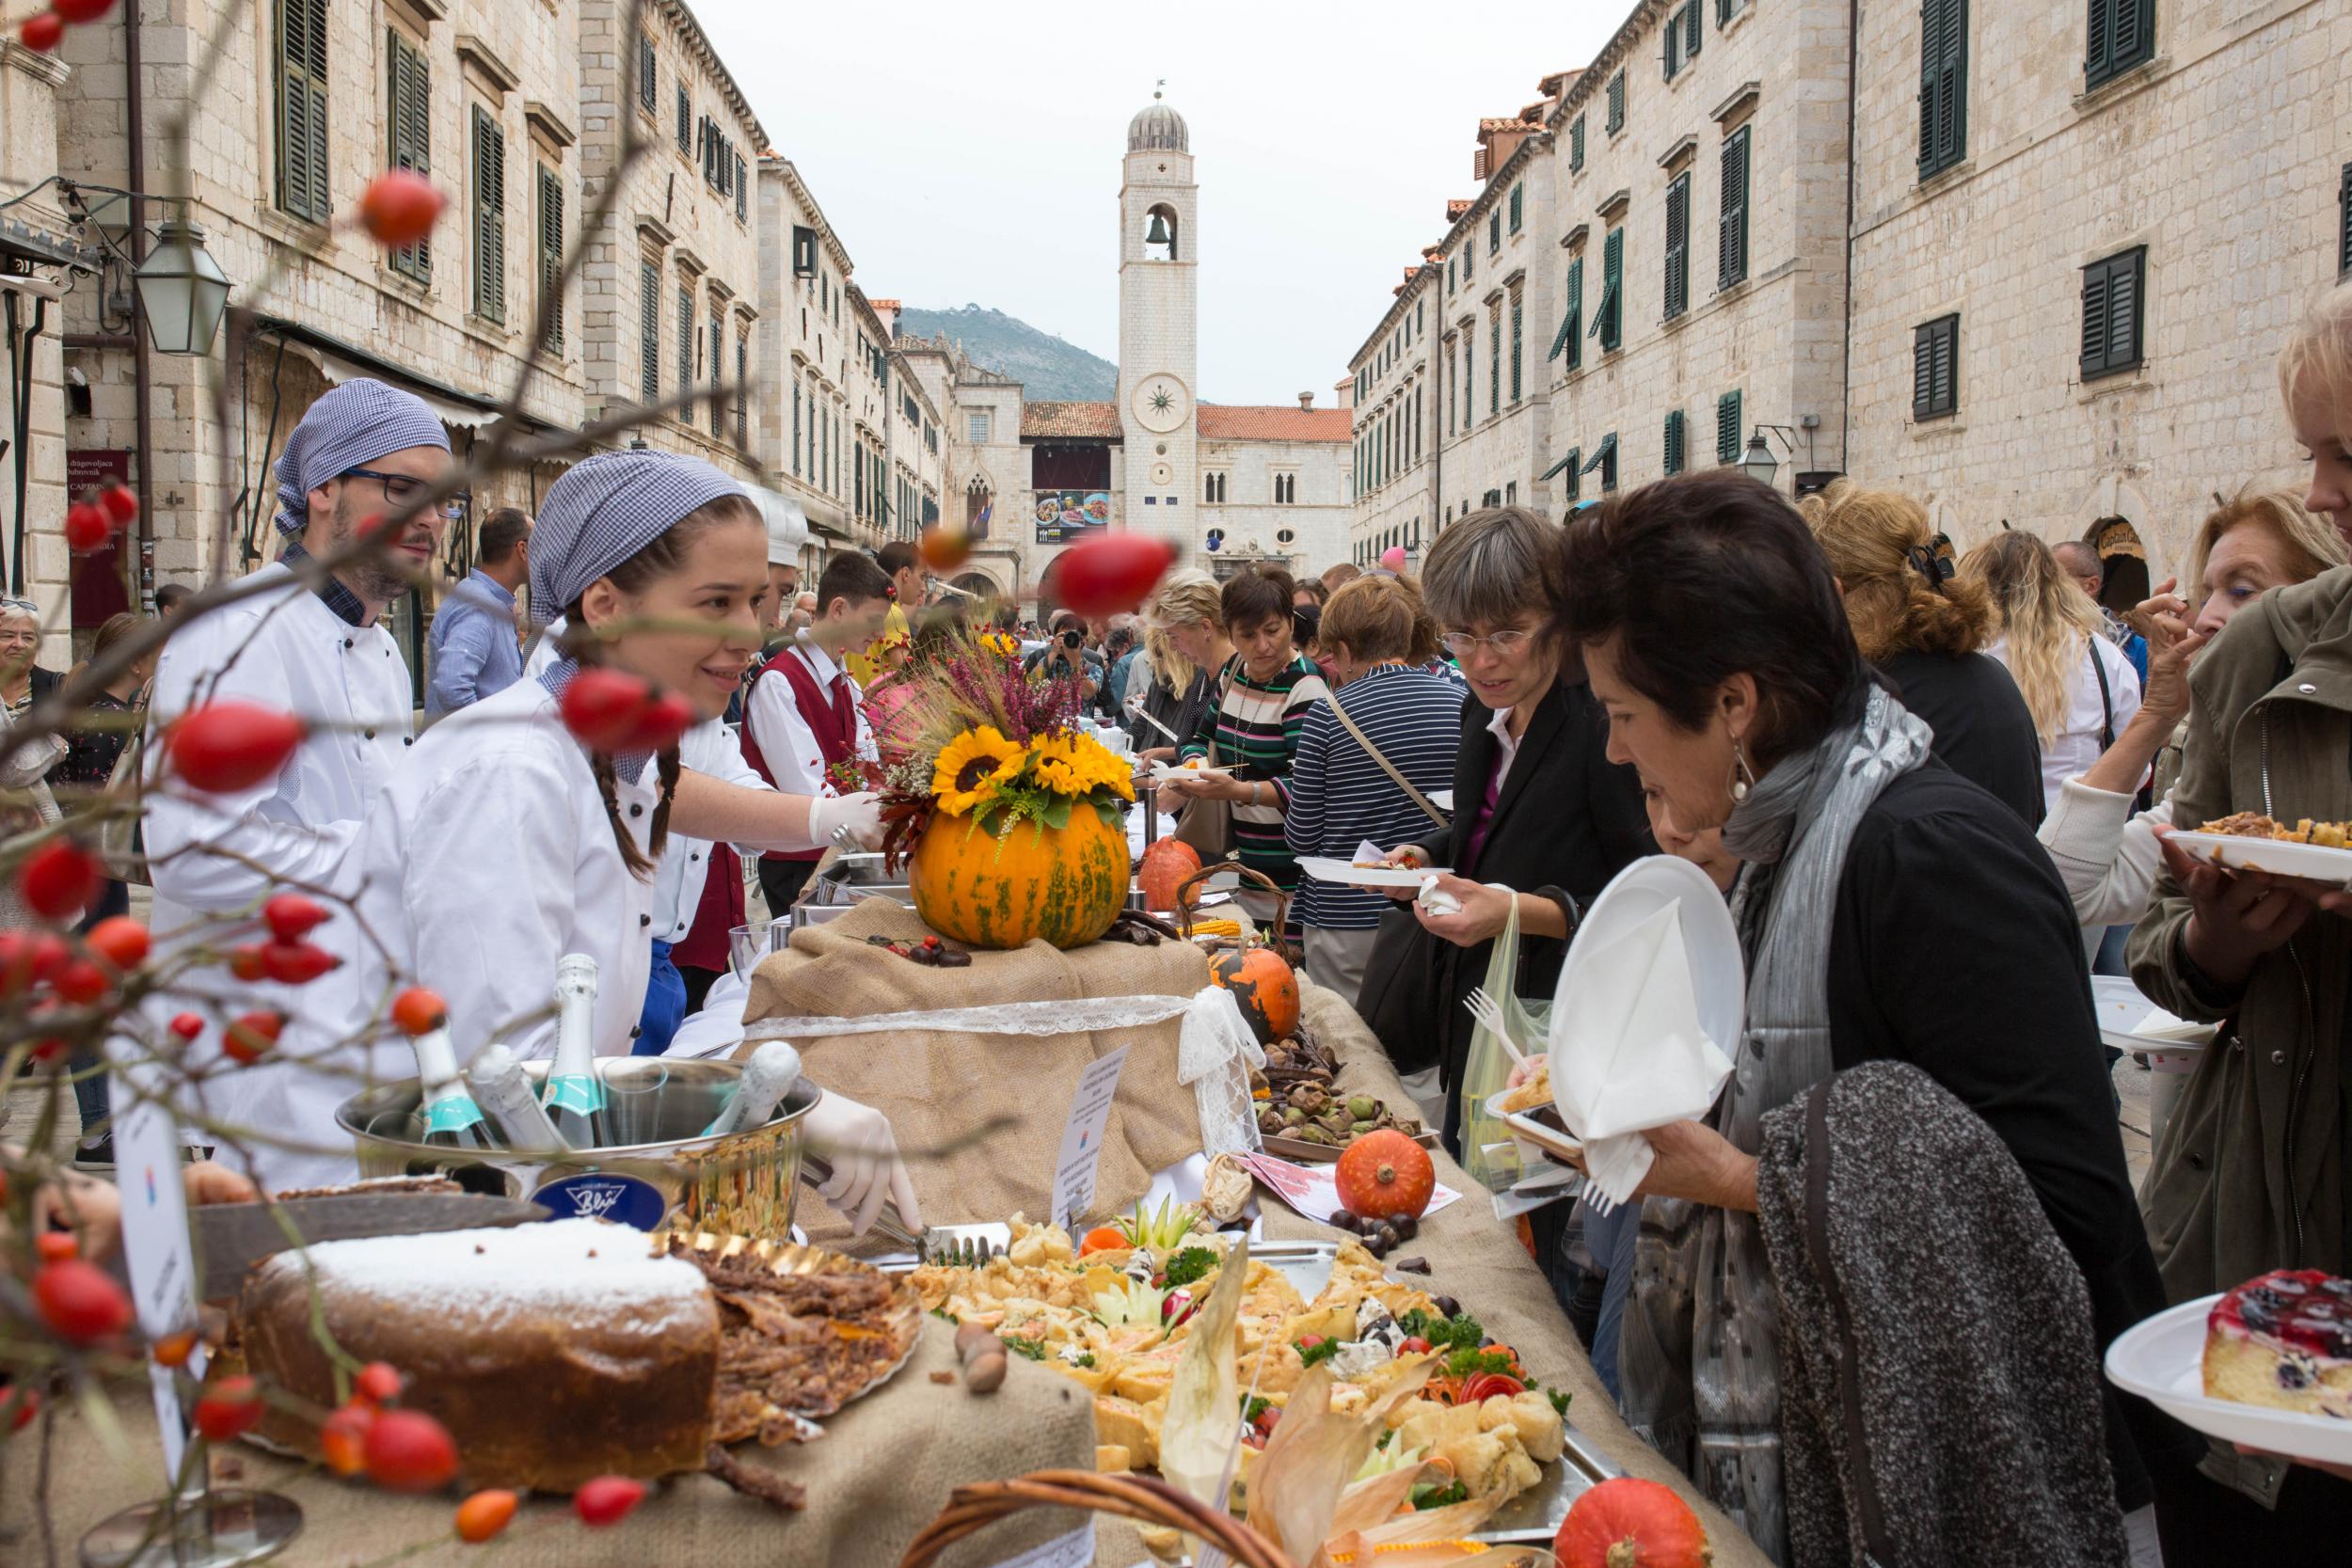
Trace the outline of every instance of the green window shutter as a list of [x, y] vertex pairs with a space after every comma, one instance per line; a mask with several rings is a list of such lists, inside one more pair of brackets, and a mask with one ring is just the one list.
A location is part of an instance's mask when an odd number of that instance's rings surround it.
[[1703, 19], [1703, 0], [1689, 0], [1684, 9], [1685, 40], [1685, 60], [1694, 60], [1702, 51]]
[[658, 111], [657, 81], [657, 64], [655, 47], [650, 37], [642, 34], [638, 40], [637, 61], [637, 88], [641, 107], [648, 116]]
[[791, 453], [792, 472], [796, 478], [802, 474], [802, 413], [801, 389], [796, 377], [791, 388]]
[[1613, 135], [1624, 128], [1626, 116], [1626, 92], [1625, 72], [1621, 70], [1610, 79], [1607, 90], [1608, 116], [1607, 131]]
[[1572, 173], [1581, 171], [1584, 165], [1585, 150], [1585, 116], [1581, 113], [1572, 123], [1570, 131], [1570, 166]]
[[1923, 325], [1915, 330], [1914, 418], [1923, 420], [1951, 414], [1957, 410], [1956, 388], [1958, 315], [1952, 314]]
[[1666, 199], [1663, 318], [1671, 320], [1683, 314], [1688, 308], [1690, 175], [1686, 172], [1671, 181]]
[[1683, 40], [1681, 14], [1678, 10], [1669, 16], [1661, 34], [1661, 51], [1663, 76], [1670, 82], [1682, 67]]
[[2137, 368], [2143, 357], [2144, 274], [2145, 247], [2137, 247], [2083, 268], [2083, 298], [2081, 372], [2085, 380]]
[[1616, 437], [1613, 431], [1606, 436], [1581, 467], [1583, 473], [1599, 472], [1602, 491], [1613, 491], [1616, 486]]
[[749, 193], [748, 166], [739, 151], [734, 155], [734, 173], [736, 206], [736, 214], [739, 222], [748, 222]]
[[1663, 452], [1662, 471], [1668, 475], [1678, 474], [1684, 467], [1686, 417], [1682, 410], [1677, 409], [1668, 413], [1664, 420], [1662, 447]]
[[[693, 297], [691, 288], [681, 285], [676, 297], [678, 326], [679, 359], [677, 391], [690, 399], [696, 383], [694, 362], [697, 356], [697, 343]], [[691, 420], [691, 403], [682, 403], [674, 414], [681, 420]]]
[[1499, 250], [1502, 237], [1502, 214], [1500, 211], [1489, 213], [1488, 238], [1490, 255]]
[[541, 308], [548, 312], [547, 329], [541, 344], [547, 353], [561, 356], [564, 347], [564, 311], [559, 296], [562, 286], [564, 235], [564, 188], [558, 173], [543, 165], [537, 168], [537, 205], [538, 267]]
[[1920, 127], [1918, 171], [1922, 180], [1963, 160], [1965, 155], [1965, 131], [1967, 0], [1921, 0], [1921, 78], [1919, 93]]
[[1522, 397], [1522, 324], [1523, 307], [1520, 298], [1515, 295], [1511, 307], [1510, 399], [1515, 404]]
[[1515, 184], [1511, 191], [1509, 200], [1509, 230], [1514, 233], [1521, 231], [1523, 212], [1523, 184]]
[[2085, 61], [2085, 87], [2094, 87], [2153, 56], [2154, 0], [2089, 0]]
[[1722, 160], [1719, 233], [1719, 291], [1746, 278], [1748, 271], [1748, 228], [1751, 127], [1743, 125], [1724, 141]]
[[717, 389], [723, 385], [723, 323], [715, 302], [708, 325], [709, 348], [708, 360], [710, 384], [713, 388], [708, 410], [710, 434], [715, 437], [724, 437], [724, 406]]
[[675, 86], [675, 138], [679, 150], [690, 155], [695, 154], [691, 91], [682, 77]]
[[1741, 391], [1735, 390], [1719, 397], [1716, 420], [1716, 451], [1719, 465], [1730, 465], [1739, 461], [1742, 453], [1741, 426]]
[[2339, 202], [2338, 262], [2340, 277], [2352, 274], [2352, 163], [2346, 163], [2340, 175]]
[[1490, 341], [1489, 371], [1489, 415], [1499, 413], [1501, 404], [1502, 329], [1501, 312], [1499, 305], [1489, 313]]
[[280, 0], [278, 8], [278, 205], [291, 214], [315, 223], [329, 218], [330, 142], [327, 101], [326, 0]]
[[[396, 31], [389, 34], [388, 55], [389, 166], [422, 173], [430, 172], [431, 92], [429, 61]], [[391, 251], [388, 260], [394, 270], [420, 281], [429, 281], [431, 274], [431, 243], [429, 238]]]
[[479, 105], [473, 109], [474, 314], [501, 325], [505, 321], [505, 230], [504, 172], [505, 153], [503, 130]]
[[[1581, 277], [1581, 258], [1570, 261], [1564, 289], [1561, 323], [1546, 360], [1558, 359], [1564, 351], [1579, 345], [1580, 336]], [[1576, 369], [1580, 358], [1575, 353], [1570, 353], [1567, 369]]]
[[1580, 499], [1581, 485], [1581, 449], [1571, 448], [1566, 455], [1563, 469], [1565, 476], [1565, 499], [1572, 503]]
[[641, 259], [641, 341], [640, 389], [641, 402], [649, 405], [660, 396], [660, 267], [658, 261]]
[[1621, 344], [1623, 229], [1617, 228], [1610, 230], [1604, 244], [1604, 291], [1596, 316], [1593, 333], [1599, 341], [1604, 352], [1616, 350]]

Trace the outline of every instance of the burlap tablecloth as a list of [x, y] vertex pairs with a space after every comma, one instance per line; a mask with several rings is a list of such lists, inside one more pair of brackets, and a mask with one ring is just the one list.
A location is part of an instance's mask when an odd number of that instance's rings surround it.
[[[937, 1032], [797, 1038], [806, 1077], [888, 1115], [928, 1225], [1046, 1217], [1062, 1132], [1080, 1075], [1092, 1061], [1123, 1046], [1129, 1049], [1102, 1150], [1093, 1209], [1098, 1214], [1127, 1207], [1147, 1190], [1152, 1175], [1200, 1150], [1201, 1141], [1195, 1091], [1176, 1080], [1179, 1019], [1130, 1029], [1041, 1037]], [[869, 934], [919, 942], [929, 930], [911, 909], [874, 899], [833, 921], [794, 930], [789, 950], [766, 958], [753, 979], [745, 1018], [854, 1017], [998, 1004], [1140, 995], [1190, 996], [1207, 983], [1207, 960], [1193, 944], [1168, 942], [1152, 948], [1102, 942], [1063, 953], [1040, 941], [1009, 952], [976, 952], [968, 969], [929, 968], [867, 943]], [[821, 1202], [799, 1204], [795, 1218], [816, 1242], [839, 1245], [847, 1230]], [[985, 1140], [953, 1148], [958, 1137], [994, 1116], [1018, 1123]]]
[[[741, 1444], [734, 1451], [748, 1463], [772, 1465], [806, 1488], [809, 1505], [803, 1514], [782, 1514], [702, 1475], [672, 1480], [620, 1526], [595, 1531], [578, 1525], [564, 1498], [531, 1498], [496, 1544], [501, 1568], [892, 1568], [958, 1484], [1055, 1467], [1092, 1467], [1092, 1403], [1084, 1391], [1042, 1368], [1015, 1359], [1002, 1389], [985, 1397], [931, 1382], [929, 1373], [956, 1367], [948, 1324], [932, 1320], [911, 1360], [890, 1382], [827, 1420], [821, 1441], [771, 1451]], [[305, 1528], [278, 1562], [308, 1568], [379, 1568], [405, 1547], [422, 1547], [401, 1564], [482, 1563], [485, 1548], [459, 1544], [451, 1532], [458, 1492], [424, 1498], [389, 1494], [237, 1445], [215, 1450], [215, 1468], [236, 1472], [221, 1483], [278, 1491], [300, 1504]], [[140, 1469], [125, 1470], [69, 1401], [62, 1402], [51, 1461], [51, 1505], [59, 1563], [74, 1563], [80, 1535], [106, 1516], [161, 1493], [161, 1457], [151, 1406], [143, 1387], [114, 1405]], [[0, 1562], [31, 1566], [44, 1560], [35, 1516], [36, 1429], [0, 1446]], [[943, 1560], [959, 1568], [984, 1568], [1085, 1525], [1084, 1514], [1044, 1510], [996, 1524], [956, 1548]]]

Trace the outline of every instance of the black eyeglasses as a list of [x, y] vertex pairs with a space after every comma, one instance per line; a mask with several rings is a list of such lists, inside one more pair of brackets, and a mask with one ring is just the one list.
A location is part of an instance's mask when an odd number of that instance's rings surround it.
[[[405, 507], [413, 498], [431, 487], [431, 482], [413, 476], [389, 473], [363, 467], [354, 467], [338, 474], [339, 479], [366, 479], [377, 481], [381, 484], [387, 504], [395, 508]], [[471, 501], [469, 494], [461, 492], [443, 499], [439, 509], [445, 519], [455, 520], [464, 516]]]

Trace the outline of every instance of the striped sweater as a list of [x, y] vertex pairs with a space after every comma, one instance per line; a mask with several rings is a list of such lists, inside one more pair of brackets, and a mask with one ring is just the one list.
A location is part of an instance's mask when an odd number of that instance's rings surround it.
[[[1291, 775], [1283, 782], [1286, 844], [1294, 852], [1351, 860], [1359, 843], [1368, 840], [1385, 850], [1403, 844], [1427, 844], [1438, 828], [1345, 729], [1331, 710], [1335, 702], [1391, 764], [1422, 794], [1453, 788], [1466, 695], [1461, 684], [1427, 670], [1392, 665], [1373, 668], [1307, 713]], [[1298, 919], [1304, 927], [1337, 930], [1373, 928], [1391, 903], [1387, 897], [1306, 878], [1298, 895]]]
[[[1217, 705], [1204, 715], [1194, 738], [1182, 748], [1179, 760], [1203, 756], [1215, 764], [1233, 768], [1236, 778], [1248, 781], [1282, 779], [1290, 771], [1307, 711], [1328, 694], [1327, 687], [1311, 662], [1295, 657], [1265, 682], [1248, 676], [1238, 655], [1219, 673]], [[1298, 873], [1284, 837], [1283, 810], [1279, 804], [1251, 805], [1235, 802], [1232, 811], [1238, 858], [1243, 864], [1264, 874], [1286, 891], [1295, 888]]]

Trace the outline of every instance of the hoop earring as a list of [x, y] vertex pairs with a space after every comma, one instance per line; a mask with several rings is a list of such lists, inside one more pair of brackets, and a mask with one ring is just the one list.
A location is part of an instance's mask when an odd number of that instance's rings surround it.
[[1735, 768], [1730, 792], [1735, 804], [1743, 801], [1747, 797], [1755, 779], [1742, 752], [1735, 743]]

